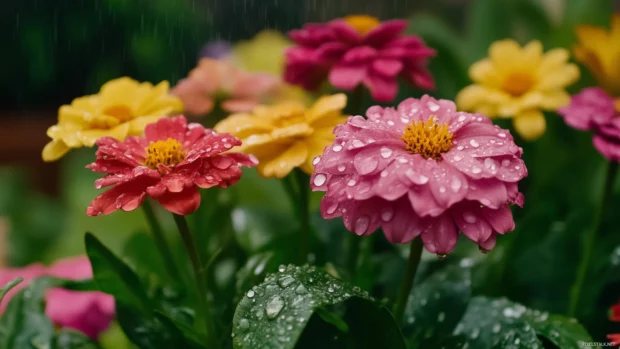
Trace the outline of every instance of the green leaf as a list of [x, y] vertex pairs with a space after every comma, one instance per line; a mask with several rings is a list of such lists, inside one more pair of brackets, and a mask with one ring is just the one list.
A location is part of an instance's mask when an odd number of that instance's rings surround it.
[[587, 332], [575, 319], [571, 319], [558, 315], [550, 315], [545, 312], [529, 309], [520, 304], [512, 302], [504, 298], [496, 299], [490, 299], [483, 297], [476, 297], [471, 301], [463, 318], [455, 330], [455, 334], [462, 334], [467, 336], [469, 345], [472, 349], [479, 348], [543, 348], [542, 342], [537, 337], [543, 337], [563, 349], [581, 348], [579, 343], [593, 341]]
[[404, 315], [402, 332], [411, 348], [421, 348], [436, 347], [439, 341], [451, 335], [465, 312], [471, 296], [471, 272], [468, 264], [463, 267], [452, 266], [433, 274], [419, 285], [415, 285], [409, 299]]
[[291, 215], [279, 213], [264, 207], [260, 207], [238, 206], [232, 213], [232, 220], [236, 238], [238, 242], [244, 250], [253, 253], [262, 250], [271, 242], [280, 237], [291, 234], [299, 229], [299, 224]]
[[43, 277], [35, 280], [11, 298], [11, 301], [0, 319], [0, 348], [7, 349], [19, 349], [47, 347], [51, 347], [54, 335], [54, 328], [52, 322], [44, 315], [45, 307], [44, 298], [45, 292], [49, 287], [58, 286], [59, 279], [47, 278]]
[[123, 248], [122, 256], [128, 265], [139, 275], [153, 275], [156, 277], [161, 278], [168, 274], [167, 273], [162, 260], [153, 240], [150, 235], [144, 232], [138, 232], [127, 239]]
[[183, 322], [177, 320], [161, 311], [157, 311], [156, 315], [159, 321], [166, 325], [166, 327], [171, 328], [176, 328], [183, 336], [186, 340], [196, 347], [201, 347], [202, 343], [207, 342], [203, 335], [199, 333], [193, 328], [187, 324]]
[[12, 288], [16, 286], [24, 280], [22, 277], [18, 277], [9, 282], [0, 289], [0, 301], [1, 303], [4, 297]]
[[100, 347], [87, 336], [80, 332], [75, 331], [67, 329], [62, 329], [56, 336], [54, 342], [54, 349], [99, 349]]
[[495, 41], [511, 37], [511, 24], [512, 17], [507, 5], [508, 0], [474, 0], [469, 7], [469, 12], [466, 27], [467, 27], [469, 60], [472, 62], [486, 56], [486, 53], [490, 45]]
[[[333, 341], [333, 336], [325, 333], [342, 333], [335, 327], [320, 320], [318, 316], [313, 317], [319, 308], [333, 306], [350, 330], [350, 336], [344, 336], [349, 340], [359, 340], [360, 337], [368, 339], [369, 348], [374, 344], [391, 348], [405, 348], [402, 336], [391, 315], [386, 309], [375, 304], [365, 291], [334, 278], [323, 271], [310, 266], [296, 267], [291, 265], [287, 267], [279, 266], [279, 273], [268, 275], [264, 282], [248, 291], [237, 307], [233, 321], [233, 348], [294, 348], [299, 341], [299, 348], [309, 347], [299, 339], [310, 322], [330, 329], [311, 335], [314, 347], [320, 343]], [[331, 320], [338, 317], [330, 313]], [[319, 347], [326, 348], [332, 347], [326, 344]]]
[[92, 266], [94, 278], [101, 291], [113, 295], [118, 303], [129, 304], [140, 309], [145, 313], [150, 313], [153, 308], [143, 288], [137, 275], [121, 260], [117, 257], [98, 240], [94, 235], [87, 233], [85, 237], [86, 251]]

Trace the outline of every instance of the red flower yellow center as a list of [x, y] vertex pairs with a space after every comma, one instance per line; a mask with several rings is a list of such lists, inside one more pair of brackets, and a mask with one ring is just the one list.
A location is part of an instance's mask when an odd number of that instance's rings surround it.
[[513, 96], [518, 97], [524, 94], [530, 90], [533, 86], [535, 82], [533, 76], [528, 73], [515, 72], [508, 75], [504, 80], [501, 87], [502, 89]]
[[414, 121], [405, 128], [402, 139], [406, 144], [406, 150], [413, 154], [419, 154], [426, 159], [431, 158], [436, 159], [440, 159], [440, 155], [448, 151], [452, 148], [452, 140], [453, 136], [448, 130], [448, 124], [438, 124], [435, 117], [431, 116], [428, 121]]
[[128, 106], [122, 105], [113, 105], [104, 109], [103, 112], [105, 114], [116, 118], [123, 122], [127, 121], [133, 118], [133, 115], [131, 110]]
[[361, 35], [365, 35], [369, 32], [376, 27], [380, 25], [380, 20], [374, 17], [366, 15], [352, 15], [344, 18], [345, 21], [351, 26]]
[[152, 169], [158, 169], [158, 165], [160, 164], [168, 166], [175, 166], [185, 159], [186, 151], [181, 150], [182, 144], [176, 140], [169, 137], [168, 139], [150, 143], [147, 149], [147, 155], [145, 159], [145, 165]]

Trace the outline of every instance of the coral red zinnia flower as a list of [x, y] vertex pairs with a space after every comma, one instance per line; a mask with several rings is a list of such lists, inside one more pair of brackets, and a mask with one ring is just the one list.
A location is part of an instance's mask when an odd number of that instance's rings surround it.
[[285, 80], [290, 83], [300, 85], [309, 90], [316, 90], [328, 76], [331, 85], [344, 90], [351, 90], [361, 84], [370, 89], [373, 99], [379, 102], [390, 102], [396, 97], [398, 90], [397, 76], [402, 76], [409, 82], [421, 88], [430, 90], [434, 89], [434, 80], [426, 68], [429, 57], [435, 56], [435, 51], [425, 45], [419, 37], [402, 35], [408, 23], [402, 20], [394, 20], [382, 22], [370, 16], [350, 16], [323, 24], [307, 24], [302, 29], [290, 31], [289, 36], [298, 45], [286, 50], [286, 61]]
[[119, 209], [130, 211], [138, 207], [148, 195], [155, 199], [168, 211], [181, 215], [192, 214], [200, 205], [200, 195], [197, 188], [226, 187], [235, 183], [241, 178], [241, 166], [255, 166], [258, 162], [253, 156], [245, 154], [226, 152], [233, 147], [241, 145], [241, 141], [227, 133], [217, 133], [196, 123], [188, 124], [184, 115], [172, 118], [164, 118], [146, 127], [144, 137], [128, 137], [123, 143], [107, 136], [97, 141], [96, 161], [86, 167], [107, 175], [94, 183], [96, 188], [114, 186], [93, 200], [86, 212], [91, 216], [111, 213]]
[[455, 247], [459, 230], [485, 250], [490, 250], [495, 246], [496, 235], [510, 231], [515, 227], [509, 204], [523, 205], [523, 196], [518, 190], [518, 182], [528, 174], [525, 165], [521, 159], [522, 149], [515, 144], [509, 132], [494, 125], [484, 115], [457, 112], [453, 102], [424, 96], [420, 100], [411, 98], [401, 103], [397, 109], [391, 108], [372, 107], [367, 111], [368, 121], [360, 116], [350, 117], [345, 124], [335, 127], [336, 140], [333, 146], [326, 148], [321, 158], [315, 159], [315, 171], [310, 181], [314, 191], [327, 191], [320, 204], [324, 218], [342, 216], [347, 229], [359, 235], [371, 234], [380, 226], [391, 243], [406, 243], [420, 235], [428, 251], [442, 255], [449, 253]]
[[593, 143], [596, 149], [606, 158], [611, 161], [620, 162], [620, 98], [615, 99], [608, 95], [603, 89], [596, 87], [584, 88], [579, 94], [573, 96], [569, 105], [558, 110], [559, 114], [564, 117], [566, 123], [575, 129], [582, 130], [594, 131]]

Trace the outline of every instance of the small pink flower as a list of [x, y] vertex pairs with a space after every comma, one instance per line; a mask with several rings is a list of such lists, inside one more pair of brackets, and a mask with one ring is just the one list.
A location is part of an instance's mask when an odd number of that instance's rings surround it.
[[240, 179], [242, 172], [240, 166], [255, 166], [258, 162], [253, 156], [227, 151], [235, 146], [242, 145], [240, 140], [226, 133], [219, 134], [196, 123], [188, 124], [184, 116], [164, 118], [146, 127], [144, 137], [128, 137], [124, 142], [108, 137], [100, 138], [97, 142], [96, 162], [86, 166], [96, 172], [104, 173], [105, 177], [98, 179], [95, 183], [95, 188], [113, 187], [95, 198], [86, 211], [89, 216], [111, 213], [119, 209], [130, 211], [138, 207], [148, 195], [155, 199], [168, 211], [181, 215], [192, 214], [200, 205], [200, 195], [197, 188], [226, 187], [235, 183]]
[[[54, 323], [61, 326], [75, 329], [82, 332], [92, 338], [97, 338], [100, 333], [107, 329], [115, 314], [114, 297], [100, 292], [78, 292], [57, 288], [49, 291], [46, 295], [46, 313]], [[47, 274], [55, 277], [72, 280], [89, 279], [93, 276], [90, 262], [86, 256], [79, 256], [58, 261], [48, 269]]]
[[397, 76], [401, 76], [410, 83], [424, 89], [432, 90], [435, 86], [434, 81], [426, 67], [429, 58], [435, 55], [435, 51], [425, 45], [419, 37], [402, 35], [408, 23], [402, 20], [394, 20], [382, 22], [368, 16], [352, 16], [322, 24], [306, 24], [303, 29], [290, 31], [289, 36], [298, 44], [286, 52], [286, 59], [285, 81], [302, 86], [309, 90], [316, 90], [327, 77], [332, 85], [343, 90], [351, 90], [361, 84], [370, 89], [373, 99], [379, 102], [388, 102], [393, 100], [398, 92]]
[[596, 149], [606, 158], [611, 161], [620, 162], [620, 99], [615, 100], [602, 89], [597, 87], [584, 88], [579, 94], [572, 97], [570, 104], [568, 106], [558, 109], [558, 113], [563, 116], [566, 123], [575, 129], [582, 130], [594, 131], [593, 143]]
[[391, 108], [371, 107], [367, 112], [368, 120], [360, 116], [350, 117], [346, 123], [335, 128], [336, 139], [333, 145], [326, 148], [322, 156], [315, 160], [315, 171], [311, 179], [311, 185], [315, 191], [326, 191], [321, 203], [321, 212], [326, 219], [342, 216], [347, 229], [359, 235], [371, 234], [380, 227], [389, 241], [395, 243], [406, 243], [420, 235], [427, 250], [442, 255], [451, 252], [456, 244], [459, 230], [485, 250], [494, 248], [497, 234], [503, 234], [515, 228], [509, 204], [523, 205], [523, 196], [518, 190], [518, 182], [528, 174], [525, 165], [521, 159], [522, 149], [516, 146], [509, 132], [494, 125], [484, 115], [457, 112], [453, 102], [424, 96], [420, 100], [411, 98], [402, 102], [397, 109]]
[[221, 99], [221, 108], [229, 112], [249, 112], [257, 105], [273, 96], [283, 85], [278, 77], [263, 73], [249, 73], [235, 66], [230, 61], [205, 58], [200, 60], [199, 65], [190, 72], [189, 76], [178, 83], [171, 92], [182, 100], [186, 111], [190, 114], [198, 116], [209, 114], [215, 106], [217, 99]]
[[[48, 291], [45, 297], [46, 301], [46, 315], [58, 326], [71, 328], [80, 331], [94, 339], [108, 327], [115, 314], [114, 300], [112, 296], [99, 292], [79, 292], [56, 288]], [[23, 277], [24, 281], [16, 286], [5, 296], [0, 307], [0, 313], [4, 312], [8, 303], [14, 294], [28, 285], [32, 280], [42, 276], [52, 276], [65, 279], [73, 280], [88, 279], [92, 278], [92, 271], [88, 257], [80, 256], [61, 260], [48, 268], [40, 264], [32, 264], [24, 268], [8, 269], [0, 269], [0, 286], [18, 277]]]

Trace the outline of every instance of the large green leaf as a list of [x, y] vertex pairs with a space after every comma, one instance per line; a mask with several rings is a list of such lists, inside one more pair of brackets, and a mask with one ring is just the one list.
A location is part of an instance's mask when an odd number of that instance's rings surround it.
[[472, 299], [464, 316], [454, 332], [456, 335], [462, 334], [467, 336], [469, 345], [472, 349], [481, 348], [527, 348], [534, 349], [543, 347], [542, 343], [538, 337], [543, 337], [560, 348], [565, 349], [581, 348], [580, 343], [593, 341], [585, 329], [574, 320], [558, 315], [551, 315], [545, 312], [529, 309], [520, 304], [512, 302], [504, 298], [496, 299], [491, 299], [483, 297], [477, 297]]
[[[352, 332], [351, 336], [341, 333], [345, 338], [362, 337], [367, 339], [365, 345], [369, 348], [377, 347], [404, 348], [404, 341], [389, 311], [375, 304], [365, 291], [334, 278], [323, 271], [310, 266], [299, 267], [291, 266], [279, 266], [279, 273], [268, 275], [264, 282], [248, 291], [237, 307], [233, 322], [233, 348], [294, 348], [309, 322], [331, 329], [317, 332], [311, 339], [313, 344], [324, 343], [328, 349], [335, 338], [328, 332], [348, 328]], [[325, 326], [325, 322], [312, 316], [321, 308], [322, 318], [329, 318], [329, 324], [340, 324], [340, 326]], [[367, 319], [365, 324], [357, 324], [352, 320]], [[345, 343], [339, 343], [340, 348], [349, 348]], [[304, 348], [309, 346], [300, 342], [300, 347]], [[328, 306], [337, 306], [329, 311]]]
[[143, 288], [137, 275], [121, 260], [117, 257], [92, 234], [88, 233], [85, 236], [86, 251], [91, 263], [95, 280], [100, 290], [103, 292], [113, 295], [118, 302], [135, 307], [146, 313], [150, 313], [153, 307]]
[[415, 285], [408, 301], [403, 320], [403, 334], [407, 340], [410, 348], [425, 348], [434, 347], [442, 340], [451, 335], [465, 312], [471, 296], [471, 272], [468, 263], [463, 263], [462, 266], [452, 266], [433, 274], [419, 285]]

